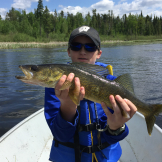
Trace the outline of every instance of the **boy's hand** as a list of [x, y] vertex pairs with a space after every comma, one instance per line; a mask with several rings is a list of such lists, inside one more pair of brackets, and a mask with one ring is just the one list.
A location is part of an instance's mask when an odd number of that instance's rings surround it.
[[[136, 112], [137, 110], [136, 106], [130, 101], [128, 99], [124, 99], [122, 98], [118, 95], [115, 96], [115, 99], [113, 95], [110, 95], [109, 99], [111, 103], [114, 110], [114, 113], [113, 114], [110, 112], [105, 104], [106, 103], [103, 103], [101, 104], [104, 111], [107, 116], [107, 124], [108, 124], [110, 129], [115, 130], [116, 130], [122, 126], [129, 120], [131, 119]], [[123, 110], [129, 114], [130, 118], [126, 118], [122, 116], [121, 111], [116, 102], [117, 100]]]
[[75, 79], [75, 90], [78, 91], [79, 91], [79, 99], [81, 100], [83, 99], [85, 94], [85, 90], [84, 87], [81, 87], [79, 78], [78, 77], [74, 78], [74, 75], [75, 74], [71, 73], [68, 76], [68, 77], [65, 75], [62, 76], [55, 87], [55, 94], [59, 99], [61, 103], [61, 107], [60, 107], [62, 115], [63, 118], [68, 121], [72, 122], [76, 113], [77, 105], [76, 106], [70, 98], [68, 94], [69, 90], [69, 88], [68, 88], [64, 90], [60, 90], [60, 89], [66, 80], [70, 81], [71, 83], [73, 79]]

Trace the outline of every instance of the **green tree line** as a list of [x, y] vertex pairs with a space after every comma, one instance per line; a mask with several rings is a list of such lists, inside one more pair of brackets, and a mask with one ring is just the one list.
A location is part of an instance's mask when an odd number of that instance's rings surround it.
[[37, 9], [34, 10], [34, 12], [26, 13], [26, 10], [17, 10], [13, 8], [7, 12], [5, 19], [2, 18], [0, 14], [0, 35], [11, 35], [16, 34], [13, 41], [21, 41], [20, 36], [25, 38], [29, 38], [32, 40], [47, 38], [51, 40], [62, 41], [67, 41], [72, 30], [77, 27], [84, 25], [90, 26], [94, 28], [98, 31], [102, 38], [109, 36], [113, 37], [117, 37], [121, 35], [137, 38], [135, 37], [139, 36], [161, 36], [162, 32], [162, 17], [152, 16], [147, 15], [143, 17], [142, 10], [140, 15], [136, 14], [136, 15], [131, 14], [127, 15], [125, 14], [121, 17], [114, 15], [112, 10], [108, 10], [107, 14], [99, 14], [96, 9], [92, 9], [92, 15], [89, 13], [84, 16], [82, 13], [75, 13], [77, 14], [67, 13], [66, 17], [62, 10], [59, 14], [55, 9], [54, 13], [51, 13], [46, 5], [44, 8], [42, 0], [39, 0], [38, 3]]

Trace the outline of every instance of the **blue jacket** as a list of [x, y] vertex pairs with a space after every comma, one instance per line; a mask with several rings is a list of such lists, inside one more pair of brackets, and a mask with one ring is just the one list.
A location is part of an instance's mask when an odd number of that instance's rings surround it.
[[[55, 93], [53, 88], [45, 88], [45, 117], [50, 129], [52, 133], [55, 138], [56, 139], [61, 142], [74, 142], [74, 135], [79, 118], [79, 115], [78, 110], [75, 117], [74, 123], [69, 122], [64, 120], [61, 116], [60, 109], [60, 103], [59, 99], [55, 96]], [[127, 125], [125, 125], [125, 131], [121, 134], [117, 136], [114, 136], [110, 134], [106, 131], [101, 133], [101, 141], [102, 143], [107, 142], [112, 145], [108, 147], [102, 150], [102, 151], [107, 158], [106, 160], [102, 155], [100, 151], [98, 151], [92, 154], [90, 154], [83, 152], [81, 158], [81, 162], [92, 162], [92, 156], [96, 157], [98, 162], [117, 162], [121, 156], [122, 152], [120, 145], [118, 141], [122, 140], [123, 139], [127, 136], [129, 131]], [[55, 141], [53, 141], [51, 149], [50, 157], [49, 161], [50, 160], [54, 162], [75, 162], [75, 156], [74, 149], [59, 144], [58, 147], [55, 147]], [[94, 106], [94, 102], [87, 100], [82, 100], [80, 103], [80, 124], [84, 124], [84, 125], [96, 122], [96, 118]], [[85, 146], [96, 145], [98, 144], [97, 134], [97, 130], [93, 130], [91, 134], [91, 132], [84, 132], [86, 131], [79, 132], [79, 138], [80, 144]], [[103, 129], [106, 125], [107, 121], [107, 117], [104, 112], [100, 104], [96, 102], [97, 111], [100, 124]], [[108, 74], [107, 79], [112, 80], [114, 80], [116, 77], [113, 76]], [[105, 67], [108, 65], [98, 62], [96, 62], [96, 64]]]

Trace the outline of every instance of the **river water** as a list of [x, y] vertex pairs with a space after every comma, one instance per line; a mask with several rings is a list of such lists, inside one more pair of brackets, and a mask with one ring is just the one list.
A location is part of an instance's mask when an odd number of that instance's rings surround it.
[[[15, 78], [16, 75], [23, 75], [22, 71], [18, 67], [19, 65], [28, 64], [37, 64], [60, 63], [65, 63], [71, 60], [70, 59], [67, 54], [66, 49], [68, 47], [61, 47], [57, 48], [53, 48], [17, 49], [10, 49], [0, 50], [0, 136], [1, 136], [10, 129], [25, 118], [42, 108], [44, 104], [44, 88], [23, 83]], [[147, 44], [143, 45], [137, 45], [125, 46], [121, 45], [113, 46], [103, 46], [102, 49], [103, 52], [101, 57], [98, 61], [113, 65], [114, 76], [118, 76], [125, 73], [130, 73], [133, 78], [134, 87], [136, 96], [142, 100], [146, 102], [151, 104], [162, 103], [162, 44]], [[162, 113], [156, 118], [156, 124], [162, 128]]]

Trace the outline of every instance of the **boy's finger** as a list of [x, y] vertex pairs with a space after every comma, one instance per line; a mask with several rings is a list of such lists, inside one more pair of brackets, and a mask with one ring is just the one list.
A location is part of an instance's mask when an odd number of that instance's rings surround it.
[[114, 111], [114, 114], [118, 116], [121, 116], [121, 111], [117, 103], [116, 102], [116, 101], [113, 95], [110, 95], [109, 98], [110, 101]]
[[66, 75], [63, 75], [58, 82], [55, 87], [55, 93], [58, 97], [61, 93], [61, 91], [59, 90], [65, 81], [67, 77]]
[[128, 106], [129, 106], [130, 110], [130, 117], [131, 117], [136, 113], [137, 109], [135, 105], [129, 100], [128, 99], [124, 99]]
[[123, 115], [122, 116], [124, 115], [126, 118], [130, 118], [130, 109], [126, 102], [125, 101], [121, 96], [117, 95], [116, 94], [115, 98], [118, 104], [118, 109], [119, 107], [120, 113], [121, 111]]
[[80, 81], [78, 77], [75, 77], [75, 88], [73, 92], [74, 92], [74, 94], [78, 99], [79, 100], [81, 99], [79, 98], [80, 92]]
[[[67, 88], [62, 90], [61, 92], [62, 92], [61, 96], [64, 98], [66, 98], [68, 95], [69, 91], [69, 87], [67, 87]], [[70, 73], [66, 79], [65, 81], [68, 80], [69, 82], [73, 82], [72, 81], [74, 78], [74, 73]], [[65, 83], [64, 81], [63, 85]], [[61, 87], [62, 89], [62, 86]]]
[[55, 89], [59, 90], [65, 81], [67, 77], [66, 75], [63, 75], [58, 82], [55, 87]]
[[74, 78], [74, 73], [70, 73], [67, 78], [66, 80], [70, 81], [71, 83]]
[[101, 105], [107, 117], [110, 117], [112, 115], [108, 108], [104, 102], [101, 102]]
[[80, 87], [80, 100], [84, 100], [83, 99], [85, 95], [85, 88], [84, 87]]

